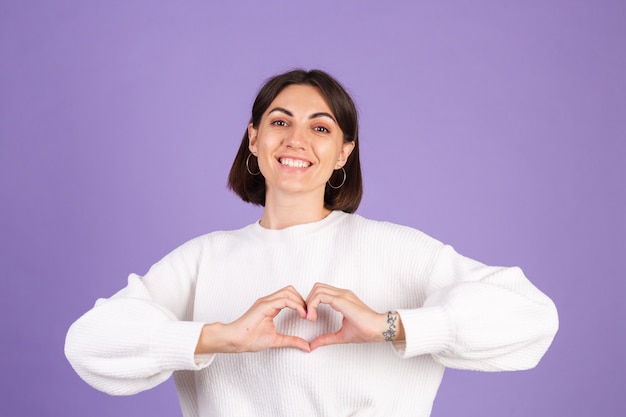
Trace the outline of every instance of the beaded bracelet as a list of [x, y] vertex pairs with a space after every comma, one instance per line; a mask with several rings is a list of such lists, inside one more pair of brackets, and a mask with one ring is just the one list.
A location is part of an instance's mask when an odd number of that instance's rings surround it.
[[388, 311], [387, 316], [387, 322], [389, 326], [387, 330], [381, 334], [385, 337], [385, 341], [392, 341], [396, 334], [396, 322], [398, 313], [394, 311]]

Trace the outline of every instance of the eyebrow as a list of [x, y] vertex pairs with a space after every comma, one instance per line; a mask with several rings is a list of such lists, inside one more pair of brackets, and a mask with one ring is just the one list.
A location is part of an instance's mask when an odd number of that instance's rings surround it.
[[[337, 123], [334, 117], [330, 113], [326, 112], [317, 112], [310, 115], [308, 119], [313, 119], [317, 118], [324, 117], [330, 118], [333, 122]], [[270, 114], [277, 111], [280, 112], [284, 113], [289, 116], [293, 118], [293, 113], [290, 111], [284, 108], [280, 107], [276, 107], [274, 108], [267, 113]]]

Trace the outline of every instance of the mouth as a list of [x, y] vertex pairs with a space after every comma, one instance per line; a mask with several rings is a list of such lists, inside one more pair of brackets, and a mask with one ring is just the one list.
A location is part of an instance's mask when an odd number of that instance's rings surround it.
[[280, 160], [279, 161], [282, 165], [287, 166], [293, 168], [307, 168], [312, 165], [311, 162], [305, 161], [306, 160], [297, 159], [286, 157], [282, 157], [278, 159]]

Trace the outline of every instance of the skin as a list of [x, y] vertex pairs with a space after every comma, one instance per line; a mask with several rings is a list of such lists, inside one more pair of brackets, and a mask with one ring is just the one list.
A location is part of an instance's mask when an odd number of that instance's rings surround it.
[[[257, 128], [249, 124], [248, 131], [250, 140], [249, 149], [258, 159], [258, 163], [266, 181], [266, 201], [261, 223], [264, 227], [272, 229], [282, 229], [293, 225], [316, 221], [331, 213], [324, 206], [323, 200], [326, 183], [334, 170], [343, 167], [354, 147], [354, 142], [343, 143], [343, 134], [325, 100], [316, 88], [309, 86], [293, 85], [284, 89], [269, 106]], [[307, 165], [306, 167], [293, 167], [282, 164], [280, 159], [287, 159]]]
[[[266, 202], [260, 225], [270, 229], [278, 229], [321, 220], [331, 212], [323, 206], [325, 185], [334, 170], [342, 168], [354, 148], [354, 142], [343, 142], [343, 134], [323, 96], [315, 87], [303, 85], [293, 85], [284, 89], [269, 106], [257, 127], [248, 125], [249, 149], [258, 159], [259, 167], [266, 180]], [[221, 353], [254, 352], [274, 348], [296, 348], [306, 352], [332, 344], [381, 342], [385, 340], [383, 333], [388, 329], [387, 313], [378, 313], [367, 306], [350, 290], [337, 288], [317, 282], [305, 299], [290, 285], [257, 300], [240, 318], [229, 324], [213, 323], [204, 325], [196, 349], [196, 353]], [[317, 309], [320, 304], [326, 304], [343, 315], [342, 327], [335, 333], [321, 335], [310, 341], [277, 332], [273, 320], [283, 308], [295, 310], [300, 318], [314, 322], [317, 320]], [[404, 340], [404, 330], [399, 316], [394, 341]]]

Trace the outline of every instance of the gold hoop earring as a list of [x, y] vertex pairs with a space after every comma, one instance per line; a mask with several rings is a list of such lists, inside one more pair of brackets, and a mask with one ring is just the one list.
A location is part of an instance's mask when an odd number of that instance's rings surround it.
[[343, 178], [341, 182], [338, 186], [336, 186], [330, 183], [330, 178], [327, 182], [328, 185], [333, 189], [337, 189], [341, 188], [344, 184], [347, 178], [347, 174], [344, 168], [342, 166], [341, 169], [343, 172]]
[[[248, 173], [253, 176], [259, 175], [261, 173], [260, 168], [258, 172], [254, 173], [250, 170], [249, 163], [250, 157], [254, 154], [250, 153], [247, 158], [246, 161], [246, 168]], [[257, 160], [257, 164], [258, 166], [258, 162]]]

